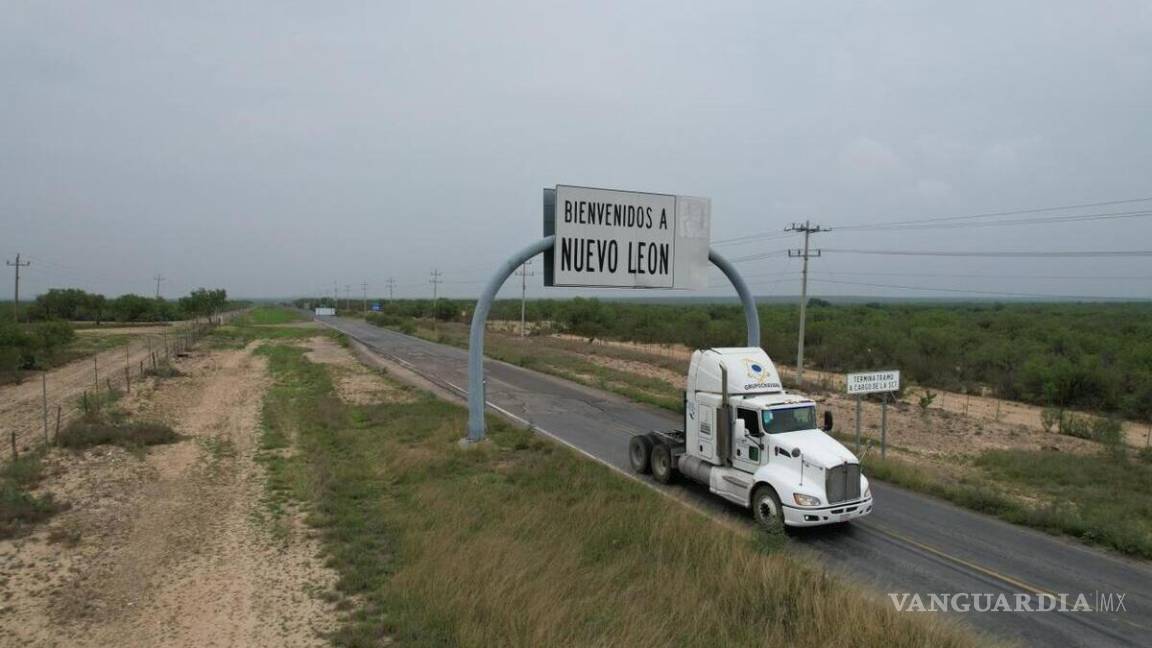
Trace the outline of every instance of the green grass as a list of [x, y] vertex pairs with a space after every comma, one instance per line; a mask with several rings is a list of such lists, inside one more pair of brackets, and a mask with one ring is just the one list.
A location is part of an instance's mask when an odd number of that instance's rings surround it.
[[349, 611], [331, 639], [336, 646], [377, 646], [387, 642], [419, 646], [667, 646], [763, 645], [778, 646], [966, 646], [978, 641], [933, 617], [898, 614], [885, 602], [868, 598], [811, 563], [800, 560], [754, 534], [715, 523], [592, 461], [497, 420], [490, 421], [490, 441], [465, 450], [456, 443], [464, 435], [465, 409], [423, 396], [411, 402], [352, 407], [337, 400], [326, 368], [308, 362], [300, 349], [273, 344], [262, 347], [276, 381], [263, 406], [263, 459], [269, 469], [269, 506], [275, 516], [289, 499], [301, 502], [322, 534], [327, 563], [338, 572], [338, 604]]
[[51, 494], [36, 495], [30, 492], [40, 481], [43, 475], [43, 467], [41, 461], [42, 451], [34, 451], [20, 456], [0, 467], [0, 538], [14, 537], [26, 533], [33, 525], [50, 517], [66, 507], [54, 499]]
[[292, 310], [275, 307], [259, 307], [240, 317], [236, 318], [229, 324], [215, 328], [209, 335], [210, 346], [217, 348], [242, 348], [255, 340], [299, 340], [325, 334], [323, 329], [311, 327], [279, 327], [275, 325], [306, 320], [303, 316]]
[[1010, 522], [1039, 529], [1050, 533], [1068, 535], [1086, 543], [1103, 546], [1131, 556], [1152, 559], [1152, 501], [1147, 496], [1152, 490], [1152, 464], [1116, 462], [1105, 456], [1019, 450], [989, 450], [977, 457], [972, 470], [961, 471], [959, 478], [947, 477], [936, 471], [930, 472], [900, 459], [872, 457], [865, 458], [864, 471], [869, 477], [942, 498], [969, 509], [995, 516]]
[[297, 311], [278, 307], [261, 306], [252, 309], [244, 316], [250, 325], [273, 325], [304, 321], [308, 319]]

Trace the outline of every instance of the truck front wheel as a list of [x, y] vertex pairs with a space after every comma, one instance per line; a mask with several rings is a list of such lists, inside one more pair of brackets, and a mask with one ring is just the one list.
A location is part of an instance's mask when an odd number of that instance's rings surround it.
[[645, 435], [638, 435], [632, 437], [629, 443], [629, 457], [631, 465], [634, 471], [641, 474], [645, 474], [649, 472], [650, 468], [650, 459], [652, 452], [653, 444], [650, 438]]
[[672, 482], [674, 477], [674, 468], [672, 464], [672, 454], [670, 446], [664, 443], [657, 443], [653, 448], [651, 454], [651, 468], [653, 476], [657, 481], [664, 484], [668, 484]]
[[783, 528], [783, 519], [780, 501], [774, 489], [766, 485], [761, 485], [754, 491], [751, 504], [754, 516], [758, 524], [767, 531], [775, 532]]

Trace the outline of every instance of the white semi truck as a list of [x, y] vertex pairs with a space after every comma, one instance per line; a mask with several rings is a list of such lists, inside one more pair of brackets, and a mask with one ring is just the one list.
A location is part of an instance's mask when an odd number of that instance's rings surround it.
[[693, 353], [687, 378], [684, 430], [653, 432], [632, 437], [629, 446], [630, 463], [636, 472], [651, 473], [656, 480], [668, 484], [679, 474], [706, 485], [712, 493], [751, 509], [758, 523], [768, 529], [780, 526], [811, 526], [849, 521], [871, 513], [873, 502], [869, 485], [854, 454], [826, 433], [832, 431], [832, 413], [825, 411], [823, 428], [817, 427], [816, 404], [806, 397], [785, 392], [775, 367], [763, 349], [750, 347], [698, 350]]

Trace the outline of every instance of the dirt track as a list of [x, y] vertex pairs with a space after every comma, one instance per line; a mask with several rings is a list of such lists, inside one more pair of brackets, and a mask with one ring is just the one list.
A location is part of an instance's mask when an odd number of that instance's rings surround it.
[[55, 450], [48, 460], [51, 474], [43, 486], [73, 506], [30, 537], [0, 543], [0, 581], [5, 590], [0, 605], [0, 646], [322, 646], [320, 632], [332, 629], [335, 613], [317, 594], [331, 589], [335, 575], [321, 565], [318, 542], [294, 514], [273, 521], [261, 500], [264, 493], [263, 467], [256, 461], [261, 401], [269, 382], [263, 361], [251, 348], [196, 354], [178, 366], [186, 375], [140, 391], [122, 404], [142, 418], [166, 420], [186, 439], [176, 444], [154, 447], [141, 459], [117, 448], [99, 447], [80, 455]]

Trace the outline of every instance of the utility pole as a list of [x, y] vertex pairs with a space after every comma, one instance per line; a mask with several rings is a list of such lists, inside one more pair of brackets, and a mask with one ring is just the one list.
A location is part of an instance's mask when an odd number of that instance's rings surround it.
[[338, 310], [339, 306], [339, 291], [337, 282], [334, 279], [333, 283], [334, 297], [333, 308]]
[[13, 314], [14, 320], [18, 322], [19, 297], [20, 267], [27, 267], [31, 265], [31, 261], [21, 262], [21, 255], [18, 253], [14, 262], [10, 261], [6, 261], [6, 266], [15, 267], [14, 299]]
[[527, 266], [532, 264], [532, 260], [528, 259], [515, 274], [522, 277], [522, 295], [520, 337], [526, 336], [526, 280], [528, 276], [534, 276], [534, 272], [529, 272]]
[[345, 303], [348, 310], [351, 310], [350, 301], [350, 295], [351, 285], [346, 283], [345, 288]]
[[368, 282], [362, 282], [361, 287], [362, 285], [363, 297], [363, 303], [362, 312], [366, 313], [368, 309], [367, 306], [367, 291], [366, 293]]
[[390, 303], [394, 299], [393, 295], [394, 289], [396, 283], [394, 278], [389, 277], [386, 283], [388, 290], [389, 299]]
[[158, 301], [160, 298], [160, 283], [166, 279], [162, 274], [156, 274], [153, 278], [156, 283], [155, 297]]
[[809, 220], [802, 224], [794, 223], [784, 230], [804, 233], [804, 245], [803, 250], [789, 250], [787, 255], [791, 258], [799, 257], [803, 259], [798, 342], [797, 352], [796, 373], [797, 386], [802, 388], [805, 336], [808, 272], [808, 262], [810, 257], [821, 257], [822, 250], [810, 250], [809, 239], [811, 234], [829, 230], [818, 226], [812, 226]]
[[441, 278], [444, 275], [436, 267], [430, 274], [430, 278], [429, 282], [433, 287], [433, 319], [436, 320], [437, 316], [438, 294], [438, 285], [444, 282]]

